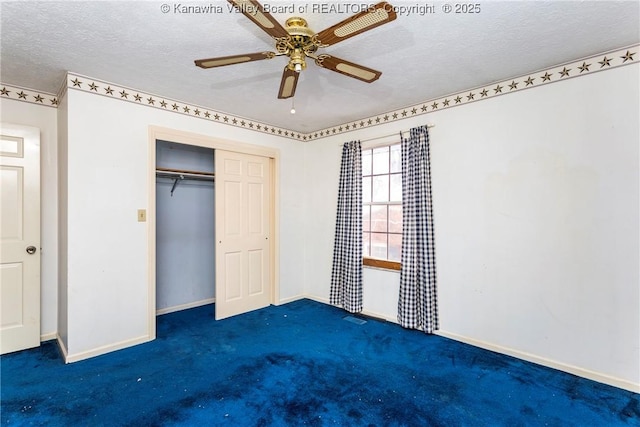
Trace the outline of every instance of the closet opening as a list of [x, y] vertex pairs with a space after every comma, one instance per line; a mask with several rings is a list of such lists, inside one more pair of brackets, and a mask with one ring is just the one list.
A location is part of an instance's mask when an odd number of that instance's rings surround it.
[[161, 140], [156, 140], [155, 148], [156, 164], [155, 170], [156, 216], [155, 238], [156, 242], [156, 315], [168, 313], [214, 303], [216, 274], [215, 263], [215, 174], [214, 149]]
[[156, 339], [156, 319], [158, 315], [211, 304], [217, 320], [280, 303], [279, 272], [279, 197], [280, 151], [272, 147], [251, 144], [155, 126], [149, 126], [148, 175], [148, 295], [147, 314], [149, 339]]

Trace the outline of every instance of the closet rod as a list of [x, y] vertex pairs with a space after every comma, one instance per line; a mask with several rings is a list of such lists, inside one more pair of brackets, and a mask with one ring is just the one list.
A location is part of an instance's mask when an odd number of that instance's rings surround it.
[[[367, 142], [390, 137], [395, 136], [396, 136], [400, 133], [403, 135], [405, 135], [409, 134], [409, 131], [402, 131], [402, 132], [398, 132], [390, 134], [374, 137], [365, 139], [361, 139], [360, 142]], [[428, 124], [427, 127], [429, 129], [435, 127], [435, 124]]]
[[215, 181], [215, 174], [207, 172], [187, 171], [182, 171], [174, 169], [158, 168], [156, 170], [156, 178], [166, 178], [174, 180], [170, 193], [172, 197], [176, 187], [179, 181], [186, 180], [206, 181], [213, 182]]
[[204, 172], [188, 170], [184, 170], [164, 168], [156, 168], [156, 175], [163, 175], [175, 177], [176, 176], [181, 176], [195, 178], [213, 179], [215, 176], [215, 174], [210, 172]]
[[183, 179], [210, 181], [214, 181], [215, 173], [180, 170], [160, 168], [156, 168], [156, 177], [184, 180]]

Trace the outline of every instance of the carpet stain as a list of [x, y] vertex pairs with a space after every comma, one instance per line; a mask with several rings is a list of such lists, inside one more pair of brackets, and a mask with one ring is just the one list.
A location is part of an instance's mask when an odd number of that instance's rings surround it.
[[530, 406], [526, 405], [524, 405], [520, 410], [520, 412], [523, 416], [530, 417], [534, 415], [535, 415], [535, 411]]
[[628, 403], [622, 410], [619, 414], [621, 420], [626, 421], [631, 421], [633, 420], [640, 425], [640, 406], [637, 398], [631, 398]]

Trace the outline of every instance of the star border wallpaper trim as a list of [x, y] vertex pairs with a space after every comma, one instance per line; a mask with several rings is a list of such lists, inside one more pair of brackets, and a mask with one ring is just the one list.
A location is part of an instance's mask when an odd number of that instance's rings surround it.
[[17, 86], [7, 85], [0, 83], [0, 98], [6, 98], [50, 107], [57, 108], [59, 96], [57, 95], [41, 91], [37, 91]]
[[301, 139], [304, 134], [258, 121], [222, 112], [209, 108], [173, 99], [102, 81], [78, 74], [69, 72], [66, 77], [68, 90], [77, 90], [120, 100], [162, 110], [246, 129], [276, 135], [293, 139]]
[[162, 110], [258, 132], [275, 135], [295, 140], [310, 141], [398, 121], [495, 97], [613, 69], [640, 62], [639, 53], [640, 44], [609, 51], [520, 76], [488, 84], [391, 111], [307, 133], [287, 129], [250, 119], [218, 111], [207, 107], [199, 106], [102, 81], [71, 72], [67, 72], [66, 81], [58, 95], [0, 83], [0, 98], [11, 99], [56, 108], [59, 100], [67, 89], [78, 90]]

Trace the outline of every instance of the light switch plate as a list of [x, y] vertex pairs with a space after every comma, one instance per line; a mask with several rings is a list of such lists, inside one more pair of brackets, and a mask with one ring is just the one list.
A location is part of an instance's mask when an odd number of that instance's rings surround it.
[[139, 209], [138, 212], [138, 222], [146, 222], [146, 210], [144, 209]]

